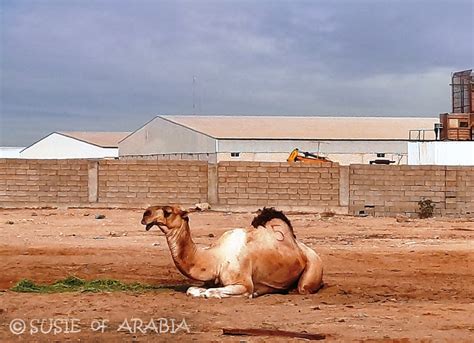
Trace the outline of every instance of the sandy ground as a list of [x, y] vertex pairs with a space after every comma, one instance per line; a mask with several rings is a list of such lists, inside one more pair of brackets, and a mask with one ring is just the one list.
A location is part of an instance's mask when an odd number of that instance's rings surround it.
[[[394, 218], [365, 218], [343, 217], [321, 218], [316, 214], [289, 214], [298, 238], [316, 250], [324, 261], [326, 287], [314, 295], [304, 296], [296, 294], [263, 296], [255, 299], [194, 299], [186, 296], [184, 287], [194, 283], [180, 275], [174, 266], [164, 236], [155, 228], [148, 232], [139, 224], [142, 210], [94, 210], [86, 209], [50, 210], [0, 210], [0, 341], [97, 341], [233, 341], [266, 342], [268, 337], [235, 337], [222, 335], [222, 328], [262, 328], [326, 334], [328, 341], [401, 342], [424, 341], [474, 342], [474, 222], [467, 219], [434, 219], [399, 222]], [[107, 278], [156, 284], [177, 285], [174, 290], [155, 291], [136, 294], [124, 292], [104, 293], [22, 294], [8, 290], [20, 279], [28, 278], [40, 283], [51, 282], [73, 274], [86, 279]], [[253, 217], [252, 213], [240, 214], [205, 212], [191, 214], [191, 228], [197, 244], [208, 244], [227, 229], [247, 226]], [[25, 332], [18, 335], [11, 333], [10, 325], [14, 319], [23, 319]], [[58, 334], [40, 332], [42, 319], [44, 332], [49, 331], [52, 320]], [[106, 219], [94, 219], [97, 213], [105, 213]], [[13, 329], [22, 330], [21, 323], [13, 322]], [[107, 326], [102, 331], [100, 323]]]

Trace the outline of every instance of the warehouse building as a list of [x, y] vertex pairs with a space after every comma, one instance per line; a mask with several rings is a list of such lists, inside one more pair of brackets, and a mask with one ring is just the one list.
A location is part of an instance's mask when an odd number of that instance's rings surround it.
[[131, 132], [54, 132], [25, 148], [19, 154], [19, 158], [28, 159], [61, 159], [98, 158], [118, 158], [118, 143]]
[[119, 142], [119, 158], [178, 159], [199, 159], [213, 162], [226, 161], [262, 161], [285, 162], [293, 148], [325, 156], [330, 160], [345, 165], [357, 163], [365, 164], [377, 159], [385, 159], [400, 164], [407, 164], [408, 140], [419, 139], [422, 135], [424, 140], [435, 140], [434, 124], [439, 122], [439, 118], [351, 117], [304, 117], [282, 116], [213, 116], [191, 115], [159, 115]]

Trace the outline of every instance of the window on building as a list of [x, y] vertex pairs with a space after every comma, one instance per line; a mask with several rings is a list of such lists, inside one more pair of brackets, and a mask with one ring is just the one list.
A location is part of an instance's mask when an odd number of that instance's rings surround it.
[[463, 128], [467, 128], [468, 126], [468, 122], [466, 121], [460, 121], [459, 123], [459, 127]]
[[377, 156], [378, 158], [385, 157], [385, 153], [377, 153]]
[[458, 128], [459, 126], [459, 120], [457, 119], [449, 119], [449, 127], [452, 128]]
[[231, 157], [236, 157], [234, 158], [240, 157], [240, 152], [231, 152]]

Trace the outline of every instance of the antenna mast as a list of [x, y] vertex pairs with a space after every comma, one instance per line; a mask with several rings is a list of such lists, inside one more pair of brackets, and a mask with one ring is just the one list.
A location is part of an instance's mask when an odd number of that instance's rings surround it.
[[195, 114], [195, 91], [196, 77], [197, 76], [193, 75], [193, 83], [192, 88], [193, 86], [192, 90], [193, 94], [193, 114]]

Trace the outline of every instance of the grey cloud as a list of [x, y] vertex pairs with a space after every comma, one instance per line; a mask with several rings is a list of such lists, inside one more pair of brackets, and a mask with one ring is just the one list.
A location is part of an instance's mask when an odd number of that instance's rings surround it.
[[[452, 71], [472, 67], [472, 1], [262, 1], [123, 1], [2, 1], [2, 76], [0, 145], [13, 144], [25, 145], [54, 129], [101, 130], [132, 130], [159, 113], [192, 113], [193, 74], [197, 76], [195, 111], [199, 113], [260, 114], [393, 115], [434, 115], [449, 110], [449, 78]], [[22, 130], [22, 120], [35, 123], [38, 130]]]

